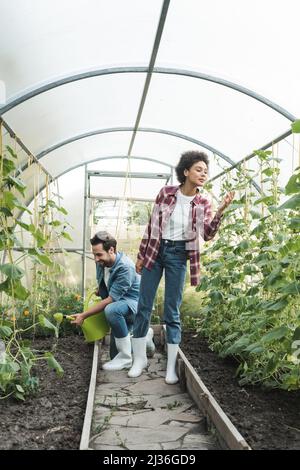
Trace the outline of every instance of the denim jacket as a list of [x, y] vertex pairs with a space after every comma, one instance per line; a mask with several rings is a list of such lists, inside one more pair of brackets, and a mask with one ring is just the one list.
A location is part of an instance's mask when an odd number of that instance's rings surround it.
[[98, 263], [96, 263], [96, 275], [99, 288], [99, 296], [103, 299], [109, 296], [113, 299], [113, 303], [120, 300], [125, 300], [133, 313], [136, 314], [139, 294], [140, 280], [140, 275], [136, 273], [135, 266], [132, 260], [128, 258], [123, 252], [117, 252], [115, 263], [113, 265], [110, 269], [110, 274], [107, 286], [105, 285], [104, 278], [104, 268]]

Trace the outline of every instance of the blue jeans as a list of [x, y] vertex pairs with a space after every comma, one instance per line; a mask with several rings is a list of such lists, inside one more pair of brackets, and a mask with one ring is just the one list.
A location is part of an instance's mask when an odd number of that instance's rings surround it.
[[115, 338], [122, 338], [127, 336], [132, 330], [134, 315], [125, 300], [124, 302], [121, 300], [107, 305], [104, 310], [106, 318], [111, 328], [110, 347], [110, 358], [113, 359], [118, 353], [115, 342]]
[[187, 254], [184, 241], [172, 242], [165, 240], [161, 240], [161, 242], [158, 255], [151, 270], [143, 267], [141, 277], [140, 292], [137, 313], [135, 317], [133, 329], [133, 336], [137, 338], [146, 336], [149, 327], [152, 310], [156, 292], [164, 270], [165, 270], [165, 288], [164, 311], [163, 319], [166, 324], [167, 343], [172, 344], [179, 344], [181, 340], [181, 336], [180, 313], [179, 309], [181, 305], [184, 284], [186, 272]]

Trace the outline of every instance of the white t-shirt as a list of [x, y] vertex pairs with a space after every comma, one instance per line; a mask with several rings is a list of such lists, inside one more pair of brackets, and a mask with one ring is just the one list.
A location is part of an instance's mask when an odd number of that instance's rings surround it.
[[108, 284], [108, 281], [110, 276], [110, 272], [111, 268], [105, 267], [104, 268], [104, 281], [107, 288]]
[[179, 189], [177, 193], [177, 199], [175, 207], [172, 214], [165, 227], [162, 233], [162, 238], [170, 240], [182, 240], [186, 239], [185, 234], [188, 228], [190, 205], [195, 196], [187, 196], [183, 195]]

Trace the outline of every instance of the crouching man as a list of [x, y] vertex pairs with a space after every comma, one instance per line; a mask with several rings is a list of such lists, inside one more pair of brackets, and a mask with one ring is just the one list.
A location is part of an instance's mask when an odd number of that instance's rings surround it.
[[[75, 314], [74, 324], [81, 325], [87, 317], [98, 313], [104, 310], [106, 318], [111, 328], [111, 341], [115, 341], [117, 353], [113, 359], [102, 365], [103, 369], [112, 371], [117, 370], [128, 369], [132, 366], [131, 339], [129, 329], [132, 324], [137, 311], [137, 306], [139, 294], [140, 280], [140, 275], [136, 273], [135, 266], [133, 262], [123, 253], [117, 251], [117, 240], [104, 230], [96, 233], [90, 241], [96, 265], [96, 273], [98, 285], [98, 292], [102, 300], [96, 305], [90, 308], [83, 313]], [[153, 331], [150, 327], [147, 334], [147, 348], [153, 355], [155, 347], [153, 341]]]

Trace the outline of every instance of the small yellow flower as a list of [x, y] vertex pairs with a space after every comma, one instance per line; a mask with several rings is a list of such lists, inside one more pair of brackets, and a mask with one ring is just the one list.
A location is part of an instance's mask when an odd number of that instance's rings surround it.
[[30, 314], [29, 310], [24, 310], [23, 315], [25, 316], [29, 316]]
[[81, 295], [80, 294], [76, 294], [75, 297], [75, 298], [77, 301], [81, 299]]
[[16, 318], [13, 314], [12, 318], [11, 318], [14, 323], [16, 320]]

